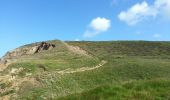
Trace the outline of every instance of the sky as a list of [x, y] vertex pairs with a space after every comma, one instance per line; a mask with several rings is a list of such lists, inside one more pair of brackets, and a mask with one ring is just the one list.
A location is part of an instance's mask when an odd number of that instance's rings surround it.
[[83, 40], [92, 41], [98, 41], [121, 40], [136, 40], [159, 41], [170, 41], [170, 0], [0, 0], [0, 57], [4, 55], [6, 52], [22, 45], [40, 41], [52, 40], [56, 39], [63, 40], [79, 41]]

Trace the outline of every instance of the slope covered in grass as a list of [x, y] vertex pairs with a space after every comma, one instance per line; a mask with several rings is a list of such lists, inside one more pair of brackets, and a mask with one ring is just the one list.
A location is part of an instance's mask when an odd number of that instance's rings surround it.
[[121, 84], [109, 85], [105, 85], [89, 90], [79, 94], [70, 95], [65, 97], [60, 98], [57, 100], [123, 100], [121, 99], [126, 100], [166, 100], [170, 99], [170, 80], [162, 79], [158, 79], [156, 80], [152, 80], [136, 81], [126, 82]]
[[169, 56], [170, 54], [170, 42], [160, 42], [142, 41], [97, 41], [99, 42], [78, 41], [79, 42], [70, 41], [69, 44], [78, 46], [89, 52], [94, 55], [98, 56], [99, 57], [108, 57], [117, 55], [132, 56]]
[[[98, 64], [100, 62], [98, 58], [96, 57], [91, 57], [79, 54], [77, 54], [69, 50], [68, 48], [63, 42], [59, 41], [49, 41], [48, 43], [56, 44], [55, 45], [56, 47], [54, 49], [45, 51], [42, 51], [38, 53], [31, 55], [25, 55], [17, 57], [13, 63], [11, 63], [5, 71], [8, 70], [8, 71], [12, 69], [10, 68], [21, 68], [21, 67], [25, 69], [25, 70], [29, 70], [33, 72], [33, 73], [38, 71], [39, 69], [43, 68], [45, 70], [50, 71], [57, 70], [61, 70], [69, 68], [73, 68], [88, 67], [94, 66]], [[35, 44], [24, 45], [23, 47], [33, 46]]]
[[[17, 58], [16, 62], [9, 65], [2, 74], [7, 75], [12, 69], [17, 68], [17, 69], [21, 68], [23, 69], [16, 74], [16, 78], [13, 82], [18, 81], [19, 85], [17, 86], [18, 90], [11, 93], [10, 98], [14, 98], [22, 100], [49, 100], [54, 99], [79, 100], [102, 99], [106, 99], [110, 100], [115, 99], [139, 99], [137, 98], [146, 99], [166, 99], [170, 96], [169, 92], [170, 86], [169, 87], [170, 75], [170, 42], [156, 42], [134, 41], [125, 41], [121, 42], [119, 41], [97, 42], [66, 42], [67, 44], [60, 41], [47, 41], [54, 44], [55, 44], [57, 48], [47, 51], [43, 51], [39, 53], [32, 55], [25, 55], [21, 57]], [[5, 85], [9, 90], [13, 90], [10, 85]], [[75, 51], [77, 47], [79, 52], [79, 50], [84, 50], [84, 51], [76, 53]], [[103, 64], [99, 67], [95, 67], [100, 65], [102, 61], [108, 62]], [[68, 46], [74, 46], [73, 48], [69, 49]], [[89, 70], [81, 71], [78, 70], [90, 69]], [[88, 55], [82, 53], [86, 51]], [[60, 73], [62, 72], [72, 72], [70, 73]], [[32, 44], [25, 46], [31, 46]]]
[[[52, 73], [57, 74], [61, 71], [64, 70], [71, 70], [69, 69], [75, 70], [79, 68], [85, 67], [89, 68], [97, 66], [101, 61], [96, 57], [91, 56], [87, 54], [87, 55], [75, 52], [69, 49], [72, 47], [70, 47], [65, 43], [61, 41], [48, 41], [48, 43], [56, 44], [55, 45], [56, 47], [50, 50], [45, 50], [35, 54], [18, 56], [12, 58], [11, 61], [6, 69], [1, 72], [0, 83], [5, 84], [9, 82], [13, 85], [10, 86], [2, 89], [0, 88], [3, 92], [1, 93], [3, 94], [9, 90], [10, 92], [10, 89], [15, 90], [15, 95], [20, 95], [22, 89], [24, 89], [23, 92], [23, 93], [28, 92], [30, 91], [29, 87], [39, 87], [44, 88], [45, 86], [44, 87], [45, 84], [40, 80], [46, 79], [48, 79], [48, 75], [49, 77]], [[18, 48], [30, 47], [35, 45], [38, 43], [33, 43], [35, 44], [31, 44], [20, 47]], [[20, 88], [21, 90], [17, 90], [15, 89]], [[82, 50], [76, 50], [80, 52]], [[28, 89], [27, 86], [27, 85], [29, 85]], [[35, 88], [30, 88], [33, 89]], [[31, 79], [31, 83], [30, 81]], [[26, 83], [26, 87], [25, 85]]]
[[[122, 59], [113, 59], [113, 61], [112, 62], [108, 62], [107, 64], [100, 68], [95, 70], [78, 73], [62, 75], [61, 76], [57, 74], [57, 75], [52, 74], [43, 80], [40, 78], [43, 83], [47, 84], [51, 87], [46, 88], [42, 88], [31, 91], [33, 92], [26, 93], [31, 95], [24, 95], [23, 98], [28, 98], [34, 96], [33, 98], [39, 98], [39, 95], [44, 95], [48, 97], [48, 99], [53, 98], [57, 99], [58, 97], [62, 97], [73, 94], [78, 93], [85, 92], [97, 87], [99, 87], [105, 85], [109, 85], [114, 86], [120, 84], [126, 83], [128, 81], [135, 81], [134, 86], [136, 83], [143, 84], [142, 82], [156, 80], [162, 82], [161, 78], [165, 78], [167, 81], [170, 80], [170, 65], [169, 60], [165, 59], [158, 60], [156, 59], [151, 59], [131, 58], [133, 59], [128, 58], [124, 58]], [[161, 87], [164, 91], [156, 93], [159, 95], [162, 95], [159, 93], [166, 94], [168, 90], [167, 90], [170, 86], [168, 85], [165, 87]], [[128, 89], [127, 88], [125, 94], [130, 91], [131, 91], [131, 88]], [[151, 88], [153, 88], [153, 92], [157, 92], [157, 90], [153, 87]], [[105, 92], [99, 90], [98, 92], [99, 94]], [[126, 95], [132, 96], [134, 95], [130, 93]], [[89, 98], [84, 98], [85, 100], [89, 100]], [[156, 95], [156, 94], [153, 94], [153, 98]], [[169, 94], [165, 96], [168, 98]], [[152, 92], [152, 91], [151, 91], [147, 90], [145, 91]], [[106, 87], [105, 91], [107, 91]], [[111, 91], [112, 90], [108, 90], [109, 91]], [[91, 93], [88, 94], [91, 95]], [[68, 97], [71, 98], [73, 97]]]

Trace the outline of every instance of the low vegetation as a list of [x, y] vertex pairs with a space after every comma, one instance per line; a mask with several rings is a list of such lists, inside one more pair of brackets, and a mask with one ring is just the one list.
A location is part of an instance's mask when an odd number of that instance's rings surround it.
[[[8, 93], [9, 99], [26, 100], [49, 100], [53, 99], [66, 100], [114, 100], [130, 99], [153, 100], [157, 99], [159, 100], [170, 99], [170, 42], [157, 42], [135, 41], [119, 41], [97, 42], [86, 42], [88, 41], [74, 42], [68, 41], [64, 43], [60, 41], [48, 41], [56, 45], [55, 49], [40, 52], [36, 54], [30, 55], [24, 55], [20, 57], [16, 58], [15, 62], [12, 63], [1, 73], [3, 76], [7, 75], [11, 75], [16, 77], [8, 82], [12, 82], [12, 85], [8, 86], [8, 90], [0, 94], [2, 98]], [[80, 50], [85, 50], [81, 52], [87, 52], [87, 54], [83, 54], [74, 52], [69, 49], [67, 45], [75, 46], [74, 50], [78, 46]], [[103, 61], [107, 62], [100, 67], [94, 68], [98, 65]], [[2, 83], [5, 81], [0, 81], [0, 87], [4, 88], [7, 86]], [[67, 73], [63, 74], [62, 71], [74, 71], [74, 73]], [[81, 71], [77, 71], [82, 68], [89, 68], [89, 70]], [[12, 70], [17, 70], [13, 75]], [[11, 89], [15, 89], [11, 92], [7, 92]], [[31, 46], [35, 44], [25, 45], [26, 46]], [[13, 86], [15, 82], [17, 85]], [[23, 80], [25, 81], [18, 81]]]
[[119, 85], [118, 84], [106, 85], [100, 86], [90, 90], [83, 92], [79, 94], [75, 94], [60, 98], [57, 100], [123, 100], [144, 100], [166, 100], [170, 99], [170, 81], [165, 79], [159, 79], [155, 80], [148, 80], [136, 81], [126, 82]]

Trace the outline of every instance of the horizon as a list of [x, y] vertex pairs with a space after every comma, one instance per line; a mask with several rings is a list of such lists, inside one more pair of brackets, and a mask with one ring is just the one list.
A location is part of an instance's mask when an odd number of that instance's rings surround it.
[[82, 0], [74, 0], [70, 1], [60, 0], [57, 1], [53, 0], [14, 0], [16, 1], [8, 0], [2, 0], [0, 3], [0, 14], [1, 12], [0, 20], [0, 43], [1, 41], [0, 57], [2, 57], [6, 52], [26, 44], [28, 44], [40, 41], [54, 40], [58, 39], [64, 41], [127, 41], [170, 41], [170, 27], [170, 12], [168, 11], [170, 8], [170, 0], [115, 0], [100, 0], [102, 1], [94, 0], [93, 1], [89, 0], [84, 1]]
[[[150, 40], [102, 40], [104, 41], [96, 40], [97, 41], [91, 40], [82, 40], [78, 41], [74, 40], [64, 40], [64, 42], [170, 42], [170, 41], [166, 41], [156, 40], [158, 41]], [[51, 41], [60, 40], [58, 39], [52, 39], [52, 40], [38, 41], [33, 42], [24, 44], [22, 45], [16, 46], [18, 47], [12, 48], [12, 49], [5, 52], [4, 54], [0, 55], [0, 59], [1, 58], [8, 52], [15, 49], [20, 47], [26, 45], [38, 42], [42, 42]], [[61, 39], [61, 41], [62, 41], [62, 40]]]

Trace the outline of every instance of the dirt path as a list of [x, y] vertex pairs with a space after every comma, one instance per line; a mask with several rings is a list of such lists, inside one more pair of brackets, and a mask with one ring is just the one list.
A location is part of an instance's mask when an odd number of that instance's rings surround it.
[[63, 41], [61, 42], [72, 52], [76, 54], [82, 55], [90, 57], [91, 57], [93, 56], [89, 54], [89, 53], [78, 46], [69, 45], [69, 44]]
[[63, 74], [68, 74], [82, 72], [96, 69], [101, 67], [107, 63], [107, 61], [102, 60], [99, 64], [94, 67], [84, 67], [76, 69], [72, 69], [70, 68], [65, 70], [59, 71], [56, 73]]
[[[19, 86], [25, 81], [27, 81], [31, 82], [31, 83], [36, 85], [36, 83], [37, 83], [35, 79], [30, 77], [21, 78], [13, 77], [11, 75], [8, 75], [4, 76], [0, 76], [0, 81], [2, 82], [3, 80], [7, 81], [12, 82], [12, 85], [9, 87], [3, 90], [4, 89], [0, 89], [0, 90], [2, 93], [6, 91], [8, 91], [15, 88], [15, 90], [19, 90]], [[78, 73], [86, 71], [94, 70], [99, 68], [106, 64], [108, 62], [103, 60], [99, 63], [99, 64], [94, 67], [85, 67], [74, 69], [69, 68], [64, 70], [54, 72], [62, 75], [67, 74]], [[6, 95], [2, 97], [0, 97], [0, 100], [9, 100], [10, 96], [13, 96], [11, 95], [15, 96], [17, 94], [8, 94], [10, 95]]]

